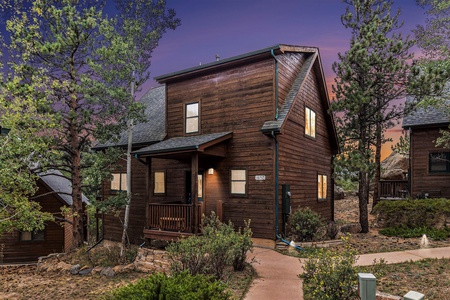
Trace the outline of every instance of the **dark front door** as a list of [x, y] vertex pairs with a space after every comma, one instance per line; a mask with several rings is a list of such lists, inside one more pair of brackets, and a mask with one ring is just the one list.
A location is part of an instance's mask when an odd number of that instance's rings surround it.
[[[187, 171], [185, 175], [186, 176], [185, 183], [185, 189], [186, 193], [185, 194], [185, 198], [186, 204], [192, 204], [192, 198], [191, 185], [192, 181], [191, 176], [191, 172]], [[203, 185], [204, 180], [203, 171], [198, 172], [198, 200], [199, 202], [203, 202], [204, 196], [204, 183]]]

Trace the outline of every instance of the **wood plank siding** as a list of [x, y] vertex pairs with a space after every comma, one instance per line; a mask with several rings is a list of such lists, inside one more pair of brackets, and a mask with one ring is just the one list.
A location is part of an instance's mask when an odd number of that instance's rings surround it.
[[[29, 262], [36, 262], [38, 257], [47, 255], [51, 253], [59, 253], [64, 252], [64, 228], [62, 224], [58, 222], [49, 222], [45, 224], [44, 235], [44, 240], [20, 241], [20, 235], [19, 231], [14, 231], [10, 233], [6, 233], [0, 237], [0, 262], [6, 263]], [[49, 212], [55, 215], [55, 217], [62, 217], [60, 208], [63, 206], [62, 202], [57, 198], [55, 194], [49, 194], [50, 191], [39, 179], [38, 184], [38, 191], [35, 196], [46, 195], [35, 199], [40, 205], [42, 211]]]
[[438, 174], [429, 172], [429, 154], [439, 152], [447, 152], [450, 150], [435, 146], [435, 140], [442, 135], [438, 131], [446, 128], [415, 128], [410, 131], [411, 151], [411, 161], [410, 165], [411, 171], [411, 196], [416, 197], [419, 195], [421, 196], [425, 193], [430, 194], [430, 197], [440, 197], [450, 198], [450, 174], [446, 173]]

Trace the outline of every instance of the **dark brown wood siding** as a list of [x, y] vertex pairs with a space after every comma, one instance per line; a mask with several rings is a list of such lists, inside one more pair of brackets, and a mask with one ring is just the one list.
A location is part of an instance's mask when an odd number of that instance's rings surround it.
[[[51, 253], [59, 253], [64, 252], [64, 228], [60, 223], [52, 222], [48, 222], [45, 226], [43, 241], [19, 241], [19, 231], [15, 231], [11, 233], [6, 233], [0, 237], [0, 261], [3, 254], [3, 263], [22, 262], [30, 262], [37, 261], [38, 257], [47, 255]], [[53, 213], [56, 217], [61, 217], [61, 208], [63, 205], [61, 201], [53, 194], [47, 194], [50, 192], [44, 184], [40, 181], [38, 181], [38, 191], [36, 196], [46, 194], [47, 195], [35, 199], [35, 201], [39, 203], [42, 211]]]
[[415, 128], [411, 130], [411, 178], [411, 195], [415, 197], [420, 194], [429, 193], [433, 196], [439, 194], [443, 197], [450, 198], [450, 174], [434, 174], [429, 172], [429, 154], [437, 152], [449, 152], [449, 149], [444, 149], [441, 147], [436, 147], [435, 140], [440, 137], [439, 128], [415, 129]]
[[[146, 175], [147, 166], [141, 162], [134, 158], [132, 158], [132, 175], [131, 179], [132, 189], [132, 198], [130, 206], [130, 214], [128, 231], [128, 238], [131, 244], [140, 244], [144, 242], [143, 235], [143, 230], [145, 226], [146, 189]], [[104, 238], [108, 240], [121, 241], [123, 230], [124, 213], [122, 211], [119, 215], [111, 214], [105, 214], [104, 217], [103, 227], [104, 231]], [[110, 181], [105, 181], [103, 185], [103, 197], [107, 198], [113, 195], [111, 192], [111, 185]], [[113, 172], [119, 172], [126, 173], [126, 161], [125, 159], [118, 162], [117, 166]]]

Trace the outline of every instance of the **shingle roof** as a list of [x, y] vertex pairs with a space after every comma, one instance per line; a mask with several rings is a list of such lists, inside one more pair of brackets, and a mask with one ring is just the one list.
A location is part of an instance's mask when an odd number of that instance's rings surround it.
[[[166, 134], [165, 131], [165, 86], [164, 85], [151, 89], [138, 101], [146, 105], [145, 114], [147, 118], [147, 122], [135, 124], [133, 128], [133, 145], [144, 145], [154, 143], [163, 140]], [[128, 137], [127, 132], [123, 132], [120, 136], [118, 142], [107, 142], [104, 144], [99, 144], [92, 148], [97, 150], [115, 146], [126, 146], [128, 142]]]
[[292, 85], [290, 90], [283, 105], [279, 111], [279, 115], [277, 120], [266, 121], [260, 131], [266, 132], [271, 131], [280, 131], [284, 123], [287, 118], [290, 111], [297, 95], [306, 79], [309, 72], [317, 56], [315, 55], [310, 55], [305, 61], [299, 74]]
[[182, 137], [175, 137], [161, 142], [138, 150], [133, 152], [133, 154], [138, 156], [146, 154], [167, 153], [167, 152], [180, 151], [196, 150], [203, 145], [225, 137], [228, 135], [231, 137], [232, 132], [223, 132], [219, 133], [207, 134], [202, 135]]
[[[450, 124], [450, 113], [444, 109], [440, 108], [433, 107], [429, 107], [423, 108], [421, 107], [409, 114], [404, 117], [402, 126], [403, 128], [418, 127], [430, 126], [435, 127], [444, 126]], [[406, 104], [411, 103], [415, 99], [412, 97], [407, 97]], [[450, 100], [446, 100], [446, 105], [450, 105]]]
[[[60, 171], [52, 169], [45, 172], [38, 174], [43, 181], [52, 191], [56, 192], [61, 199], [70, 207], [73, 203], [71, 195], [72, 191], [72, 187], [71, 183], [68, 179], [64, 177]], [[89, 201], [83, 194], [82, 197], [82, 201], [88, 205]]]

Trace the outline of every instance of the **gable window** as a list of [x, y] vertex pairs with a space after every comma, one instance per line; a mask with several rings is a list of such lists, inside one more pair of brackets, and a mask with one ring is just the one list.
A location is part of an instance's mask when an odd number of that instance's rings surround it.
[[450, 152], [442, 152], [438, 153], [430, 153], [429, 156], [429, 173], [450, 173]]
[[318, 200], [326, 200], [327, 198], [327, 176], [325, 175], [318, 175]]
[[19, 240], [22, 241], [44, 241], [44, 230], [39, 230], [34, 232], [28, 231], [24, 231], [19, 233]]
[[238, 195], [245, 195], [246, 193], [247, 175], [247, 171], [243, 169], [233, 169], [235, 170], [231, 170], [231, 194]]
[[192, 133], [199, 132], [199, 103], [197, 102], [195, 103], [186, 104], [185, 109], [185, 133]]
[[161, 171], [155, 171], [154, 174], [154, 194], [164, 194], [165, 192], [165, 172]]
[[311, 137], [315, 138], [316, 134], [316, 113], [312, 110], [310, 108], [306, 107], [305, 110], [305, 134]]
[[127, 189], [126, 179], [127, 177], [126, 173], [112, 173], [111, 190], [112, 191], [126, 191]]

